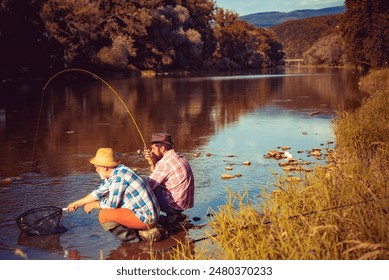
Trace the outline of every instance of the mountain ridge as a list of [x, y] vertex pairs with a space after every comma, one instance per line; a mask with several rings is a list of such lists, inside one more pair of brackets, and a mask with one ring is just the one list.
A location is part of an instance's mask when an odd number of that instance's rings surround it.
[[239, 18], [246, 21], [251, 24], [257, 27], [271, 27], [276, 25], [281, 24], [289, 20], [296, 19], [301, 19], [319, 16], [327, 15], [331, 15], [344, 13], [346, 7], [342, 6], [334, 6], [326, 8], [318, 9], [310, 9], [296, 10], [289, 12], [279, 12], [275, 11], [255, 13], [247, 15], [241, 16]]

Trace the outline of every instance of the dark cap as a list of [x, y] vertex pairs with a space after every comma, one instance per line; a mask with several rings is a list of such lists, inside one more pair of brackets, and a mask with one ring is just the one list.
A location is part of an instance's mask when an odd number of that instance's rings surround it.
[[171, 135], [166, 133], [153, 133], [151, 139], [150, 143], [162, 143], [167, 144], [173, 146], [175, 146], [174, 145], [171, 139]]

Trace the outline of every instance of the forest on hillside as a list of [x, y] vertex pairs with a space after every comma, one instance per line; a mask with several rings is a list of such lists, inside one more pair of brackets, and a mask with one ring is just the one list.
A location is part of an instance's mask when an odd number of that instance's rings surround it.
[[365, 69], [372, 67], [387, 67], [389, 62], [389, 1], [385, 0], [345, 0], [345, 14], [321, 16], [298, 20], [291, 20], [270, 28], [277, 34], [277, 38], [281, 41], [287, 58], [303, 58], [305, 64], [334, 66], [355, 65], [361, 66]]
[[327, 15], [325, 16], [320, 16], [297, 20], [290, 20], [284, 23], [275, 26], [271, 28], [277, 35], [278, 38], [282, 41], [285, 53], [288, 58], [302, 58], [305, 51], [306, 51], [321, 38], [330, 35], [328, 34], [338, 33], [338, 29], [342, 15]]
[[274, 66], [282, 63], [283, 55], [282, 46], [272, 31], [259, 28], [239, 19], [238, 14], [216, 7], [213, 0], [100, 0], [96, 1], [84, 0], [34, 0], [28, 1], [0, 0], [0, 58], [1, 64], [0, 77], [9, 77], [14, 75], [37, 76], [58, 69], [72, 67], [81, 67], [112, 71], [120, 71], [124, 72], [144, 70], [166, 71], [175, 70], [201, 71], [208, 70], [231, 70], [245, 68], [254, 68]]

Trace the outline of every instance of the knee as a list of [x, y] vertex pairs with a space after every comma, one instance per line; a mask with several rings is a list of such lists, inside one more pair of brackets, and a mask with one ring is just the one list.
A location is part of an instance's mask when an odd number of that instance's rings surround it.
[[108, 211], [104, 210], [106, 209], [101, 209], [98, 214], [98, 217], [100, 224], [104, 224], [104, 223], [112, 221], [111, 217], [109, 215]]

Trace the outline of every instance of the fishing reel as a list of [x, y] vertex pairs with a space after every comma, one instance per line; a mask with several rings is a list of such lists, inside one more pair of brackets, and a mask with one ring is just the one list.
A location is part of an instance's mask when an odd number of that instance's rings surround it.
[[137, 152], [138, 156], [142, 159], [145, 157], [144, 152], [143, 150], [138, 149]]

